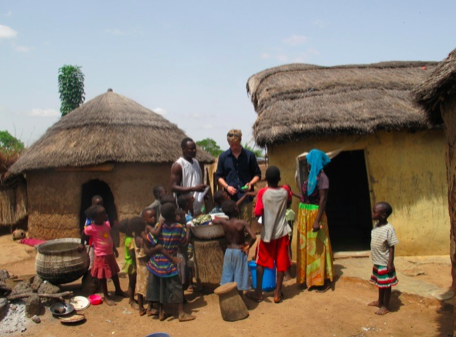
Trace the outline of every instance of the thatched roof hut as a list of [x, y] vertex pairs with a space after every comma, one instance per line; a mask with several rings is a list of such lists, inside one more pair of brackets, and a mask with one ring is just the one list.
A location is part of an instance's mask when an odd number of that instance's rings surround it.
[[413, 90], [415, 100], [417, 104], [424, 108], [430, 121], [434, 123], [443, 123], [440, 112], [440, 103], [441, 103], [456, 95], [456, 48], [448, 55], [449, 56], [437, 65], [437, 66], [427, 78]]
[[[451, 220], [450, 237], [450, 254], [452, 265], [453, 291], [456, 292], [456, 209], [454, 205], [456, 204], [456, 49], [454, 49], [429, 75], [414, 91], [415, 102], [424, 109], [427, 117], [432, 123], [443, 123], [445, 134], [445, 159], [447, 172], [446, 173], [448, 189], [448, 212]], [[456, 331], [456, 325], [454, 330]]]
[[[123, 96], [109, 90], [104, 94], [98, 96], [69, 113], [48, 129], [42, 137], [22, 154], [9, 171], [11, 175], [26, 174], [27, 186], [29, 235], [37, 238], [48, 239], [63, 237], [77, 237], [85, 219], [84, 210], [89, 206], [93, 195], [100, 194], [103, 198], [110, 220], [115, 221], [119, 219], [136, 215], [153, 200], [152, 191], [154, 185], [169, 186], [170, 169], [173, 162], [182, 155], [181, 142], [186, 136], [183, 131], [160, 115]], [[196, 155], [201, 164], [213, 162], [214, 158], [199, 147]]]
[[397, 255], [413, 255], [446, 254], [448, 223], [446, 188], [446, 174], [443, 168], [444, 144], [443, 130], [429, 121], [421, 109], [413, 103], [411, 90], [425, 79], [438, 63], [417, 61], [413, 62], [390, 62], [362, 65], [347, 65], [328, 67], [304, 64], [291, 64], [268, 69], [255, 74], [248, 79], [247, 89], [258, 117], [253, 127], [253, 135], [258, 145], [267, 147], [270, 164], [280, 167], [282, 182], [295, 186], [296, 157], [302, 153], [317, 148], [327, 152], [339, 153], [324, 170], [331, 181], [327, 204], [327, 213], [331, 239], [334, 250], [368, 250], [372, 226], [371, 211], [375, 203], [384, 200], [390, 202], [395, 210], [390, 220], [394, 224], [400, 243], [397, 248]]
[[[170, 163], [176, 160], [182, 153], [180, 147], [181, 140], [186, 137], [183, 131], [160, 115], [121, 95], [109, 90], [105, 94], [99, 95], [62, 118], [51, 127], [47, 131], [42, 137], [23, 153], [19, 159], [10, 169], [11, 175], [31, 170], [96, 165], [108, 162]], [[210, 163], [215, 160], [211, 155], [199, 148], [197, 154], [197, 159], [202, 163]]]
[[388, 62], [364, 65], [350, 65], [326, 67], [304, 64], [291, 64], [268, 69], [251, 76], [247, 83], [247, 89], [258, 116], [253, 128], [255, 141], [261, 146], [303, 139], [312, 136], [354, 134], [370, 134], [379, 130], [396, 130], [405, 129], [418, 130], [427, 129], [431, 127], [421, 113], [413, 104], [410, 98], [410, 90], [424, 79], [429, 69], [435, 66], [437, 62], [420, 62]]

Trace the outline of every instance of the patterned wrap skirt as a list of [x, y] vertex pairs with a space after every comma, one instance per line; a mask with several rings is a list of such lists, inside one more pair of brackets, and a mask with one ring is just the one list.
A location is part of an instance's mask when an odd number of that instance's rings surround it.
[[333, 254], [329, 237], [329, 233], [326, 215], [324, 213], [319, 224], [323, 227], [317, 232], [312, 231], [314, 222], [317, 217], [319, 206], [315, 205], [300, 203], [298, 213], [298, 224], [297, 228], [298, 240], [297, 263], [297, 283], [301, 284], [306, 283], [307, 287], [318, 286], [323, 286], [326, 279], [333, 281], [334, 277]]

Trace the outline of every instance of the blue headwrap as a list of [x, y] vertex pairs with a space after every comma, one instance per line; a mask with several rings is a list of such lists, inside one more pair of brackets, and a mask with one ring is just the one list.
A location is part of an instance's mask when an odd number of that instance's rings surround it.
[[307, 154], [306, 158], [307, 162], [311, 165], [311, 169], [309, 173], [308, 180], [307, 191], [307, 195], [310, 196], [314, 191], [317, 184], [317, 177], [321, 170], [330, 162], [330, 158], [323, 152], [317, 149], [313, 149]]

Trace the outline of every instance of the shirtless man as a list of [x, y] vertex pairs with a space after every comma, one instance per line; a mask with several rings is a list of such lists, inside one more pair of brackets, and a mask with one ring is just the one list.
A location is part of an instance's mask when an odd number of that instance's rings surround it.
[[182, 155], [172, 166], [171, 171], [171, 190], [177, 197], [182, 194], [192, 194], [195, 200], [193, 214], [195, 216], [199, 215], [204, 204], [204, 200], [200, 203], [198, 196], [198, 192], [203, 192], [207, 186], [202, 183], [203, 178], [199, 162], [195, 159], [196, 155], [196, 143], [190, 138], [184, 138], [181, 143]]
[[[245, 291], [250, 289], [247, 256], [249, 249], [256, 239], [256, 235], [251, 228], [249, 222], [237, 218], [239, 214], [239, 209], [235, 202], [231, 200], [228, 200], [222, 203], [222, 209], [225, 214], [229, 216], [229, 220], [217, 218], [212, 222], [215, 224], [221, 224], [223, 227], [227, 244], [223, 266], [221, 285], [230, 282], [236, 282], [239, 292]], [[247, 231], [251, 238], [250, 242], [246, 244], [244, 231]]]

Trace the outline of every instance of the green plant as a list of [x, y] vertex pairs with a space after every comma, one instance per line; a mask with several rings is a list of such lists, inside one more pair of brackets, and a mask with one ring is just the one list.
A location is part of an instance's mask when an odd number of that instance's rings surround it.
[[219, 146], [214, 140], [210, 138], [207, 138], [200, 141], [197, 141], [196, 144], [209, 153], [213, 156], [216, 157], [218, 157], [223, 151]]
[[21, 152], [24, 148], [24, 143], [19, 140], [13, 136], [7, 131], [6, 130], [4, 131], [0, 131], [0, 150], [5, 153], [8, 152]]
[[84, 75], [81, 70], [80, 66], [65, 65], [59, 69], [58, 81], [60, 98], [61, 102], [60, 113], [64, 116], [69, 113], [73, 110], [78, 107], [83, 103], [85, 99], [84, 84]]

